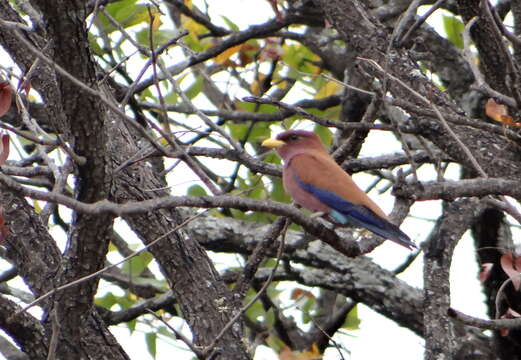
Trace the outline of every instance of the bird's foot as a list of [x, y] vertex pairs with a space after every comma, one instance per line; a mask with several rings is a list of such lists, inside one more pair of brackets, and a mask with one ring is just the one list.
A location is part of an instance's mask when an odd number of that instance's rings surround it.
[[324, 217], [323, 216], [327, 214], [324, 212], [316, 212], [312, 214], [309, 216], [312, 218]]

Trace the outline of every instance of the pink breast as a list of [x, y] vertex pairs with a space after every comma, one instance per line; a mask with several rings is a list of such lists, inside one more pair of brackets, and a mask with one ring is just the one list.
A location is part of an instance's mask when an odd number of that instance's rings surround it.
[[310, 194], [306, 191], [302, 189], [296, 181], [293, 175], [291, 168], [287, 167], [284, 167], [283, 178], [283, 184], [285, 189], [292, 197], [295, 202], [303, 207], [308, 209], [314, 212], [329, 212], [330, 207], [320, 202], [317, 198]]

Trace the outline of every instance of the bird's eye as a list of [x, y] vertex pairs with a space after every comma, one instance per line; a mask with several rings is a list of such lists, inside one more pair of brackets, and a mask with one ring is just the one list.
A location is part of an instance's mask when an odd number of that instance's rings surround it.
[[289, 140], [292, 141], [294, 141], [298, 139], [299, 138], [298, 135], [294, 134], [293, 134], [289, 136]]

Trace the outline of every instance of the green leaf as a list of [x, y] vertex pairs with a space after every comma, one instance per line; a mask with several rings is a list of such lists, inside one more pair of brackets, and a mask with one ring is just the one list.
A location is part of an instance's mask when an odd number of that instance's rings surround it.
[[[136, 5], [137, 0], [121, 0], [123, 1], [114, 2], [106, 6], [106, 10], [114, 20], [118, 22], [123, 28], [127, 28], [131, 26], [136, 25], [144, 21], [148, 21], [149, 19], [147, 7], [143, 5]], [[105, 15], [99, 14], [96, 20], [96, 24], [100, 27], [103, 32], [109, 34], [118, 29], [112, 25]]]
[[227, 126], [229, 128], [231, 135], [234, 139], [241, 140], [243, 139], [247, 132], [249, 127], [249, 125], [244, 124], [240, 124], [228, 123]]
[[[278, 302], [278, 299], [282, 291], [277, 289], [278, 282], [272, 282], [268, 287], [266, 291], [270, 298], [274, 299], [275, 302]], [[275, 262], [273, 262], [272, 265], [273, 267], [275, 264]]]
[[281, 158], [277, 155], [275, 151], [271, 151], [268, 155], [265, 156], [265, 161], [269, 163], [280, 165], [282, 162]]
[[122, 268], [122, 272], [133, 276], [138, 277], [149, 264], [152, 261], [153, 257], [149, 252], [145, 251], [132, 258], [124, 263]]
[[253, 112], [256, 104], [249, 102], [238, 101], [234, 103], [237, 108], [246, 112]]
[[320, 77], [314, 77], [316, 78], [312, 78], [310, 82], [308, 82], [309, 87], [310, 86], [317, 92], [327, 84], [328, 80], [324, 78]]
[[239, 31], [239, 27], [234, 23], [227, 17], [223, 15], [221, 15], [221, 17], [225, 22], [229, 28], [230, 30], [235, 31]]
[[126, 323], [127, 326], [131, 334], [132, 333], [134, 332], [136, 327], [137, 321], [138, 320], [134, 319]]
[[147, 348], [149, 352], [153, 358], [156, 358], [157, 344], [157, 335], [155, 331], [144, 334], [146, 335], [145, 336], [145, 340], [147, 345]]
[[463, 37], [462, 39], [462, 34], [464, 30], [464, 26], [463, 22], [456, 17], [452, 16], [443, 15], [443, 21], [444, 29], [446, 33], [447, 37], [457, 48], [462, 49], [464, 48]]
[[268, 329], [272, 329], [275, 322], [275, 316], [273, 308], [270, 308], [266, 313], [265, 319], [263, 323], [264, 327]]
[[153, 94], [150, 88], [150, 87], [146, 89], [139, 95], [140, 100], [147, 101], [145, 100], [149, 100], [156, 101], [157, 100], [156, 96]]
[[113, 305], [117, 303], [117, 299], [115, 295], [113, 293], [109, 292], [102, 297], [97, 297], [95, 300], [95, 304], [102, 307], [107, 309], [111, 309]]
[[191, 33], [183, 38], [183, 39], [190, 49], [196, 52], [201, 52], [205, 50], [208, 46], [207, 39], [204, 39], [200, 40], [197, 35], [192, 32], [189, 32]]
[[88, 33], [88, 39], [90, 47], [95, 54], [99, 56], [103, 56], [105, 52], [98, 43], [97, 40], [99, 38], [90, 33]]
[[331, 144], [333, 137], [332, 132], [326, 127], [316, 124], [314, 130], [314, 131], [320, 138], [323, 144], [324, 143], [327, 147]]
[[[153, 38], [154, 48], [158, 48], [161, 45], [167, 42], [179, 34], [179, 32], [172, 30], [162, 29], [153, 31]], [[147, 26], [147, 28], [141, 30], [136, 33], [136, 39], [138, 43], [148, 48], [150, 47], [150, 30]]]
[[358, 330], [360, 325], [361, 321], [358, 315], [358, 305], [356, 305], [348, 314], [342, 326], [342, 328], [349, 330]]
[[240, 220], [246, 220], [246, 216], [244, 212], [239, 210], [234, 209], [230, 209], [231, 215], [232, 213], [233, 218]]
[[[317, 55], [316, 55], [308, 48], [302, 45], [284, 45], [284, 51], [283, 60], [290, 66], [290, 70], [294, 70], [288, 73], [288, 76], [292, 78], [296, 78], [300, 79], [302, 76], [299, 72], [309, 73], [312, 74], [316, 73], [317, 66], [313, 65], [312, 61], [318, 61], [319, 59]], [[296, 70], [300, 72], [294, 71]]]
[[247, 192], [248, 197], [254, 199], [258, 199], [262, 200], [266, 199], [266, 192], [263, 188], [257, 187], [255, 187], [251, 189], [253, 190]]
[[171, 91], [165, 96], [164, 97], [166, 103], [170, 105], [174, 105], [178, 103], [177, 102], [179, 98], [178, 94], [174, 91]]
[[[246, 311], [245, 313], [247, 317], [251, 320], [255, 322], [260, 320], [261, 317], [265, 319], [266, 313], [260, 301], [257, 301], [251, 305]], [[250, 288], [247, 292], [247, 294], [244, 300], [244, 303], [249, 303], [250, 300], [257, 294], [254, 290]]]
[[279, 338], [275, 336], [271, 335], [266, 338], [266, 342], [269, 347], [277, 353], [280, 353], [283, 349], [287, 347], [287, 344], [286, 344]]
[[291, 199], [290, 197], [283, 187], [282, 179], [280, 178], [272, 178], [272, 189], [270, 197], [271, 200], [280, 202], [289, 203]]
[[252, 141], [257, 141], [269, 137], [270, 135], [269, 123], [265, 122], [261, 123], [257, 123], [253, 128], [249, 138]]
[[323, 111], [323, 117], [328, 118], [326, 119], [334, 120], [338, 121], [340, 117], [341, 108], [340, 106], [337, 106], [329, 108], [327, 110]]
[[116, 17], [118, 13], [118, 12], [123, 11], [126, 9], [131, 9], [136, 5], [137, 1], [138, 0], [122, 0], [120, 1], [112, 2], [105, 7], [107, 11], [112, 17]]
[[245, 220], [258, 223], [261, 224], [269, 224], [273, 223], [274, 219], [270, 214], [261, 212], [253, 212], [255, 213], [248, 214], [246, 215]]
[[203, 79], [202, 75], [198, 75], [194, 83], [185, 91], [185, 95], [191, 100], [197, 96], [201, 91], [203, 87]]
[[187, 193], [190, 196], [206, 196], [207, 194], [206, 190], [200, 185], [198, 185], [197, 184], [189, 187]]
[[263, 113], [270, 114], [279, 112], [281, 110], [276, 106], [267, 104], [263, 104], [259, 106], [259, 110], [258, 111], [259, 113]]
[[130, 299], [128, 296], [120, 296], [116, 297], [116, 304], [120, 306], [121, 306], [122, 309], [126, 309], [130, 307], [135, 304], [135, 300]]
[[315, 307], [316, 303], [316, 299], [313, 297], [305, 297], [304, 304], [300, 307], [302, 311], [302, 320], [304, 324], [306, 324], [313, 320], [313, 316], [312, 311]]
[[177, 339], [176, 335], [169, 329], [165, 326], [160, 326], [156, 328], [156, 333], [161, 335], [167, 338], [174, 339], [174, 340]]

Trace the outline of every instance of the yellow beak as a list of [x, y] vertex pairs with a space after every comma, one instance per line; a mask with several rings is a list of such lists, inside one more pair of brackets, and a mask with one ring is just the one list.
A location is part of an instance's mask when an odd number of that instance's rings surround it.
[[271, 138], [264, 140], [261, 145], [265, 147], [272, 148], [278, 148], [284, 146], [286, 143], [283, 141]]

